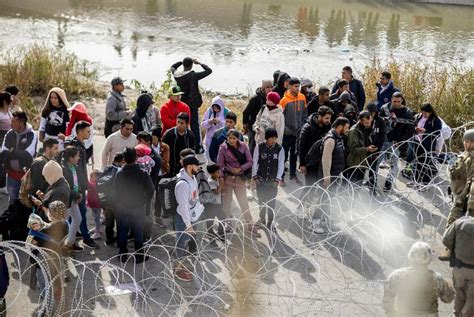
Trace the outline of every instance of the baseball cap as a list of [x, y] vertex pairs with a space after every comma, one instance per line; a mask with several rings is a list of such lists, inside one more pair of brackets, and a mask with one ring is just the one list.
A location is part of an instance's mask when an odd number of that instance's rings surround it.
[[200, 162], [196, 156], [192, 155], [189, 155], [183, 158], [183, 166], [185, 167], [189, 165], [203, 165], [204, 163], [205, 162]]
[[172, 96], [183, 95], [184, 93], [179, 86], [173, 86], [169, 89], [169, 93], [170, 97], [172, 94]]
[[125, 80], [124, 80], [120, 77], [116, 77], [111, 80], [111, 85], [113, 86], [121, 84], [123, 84]]

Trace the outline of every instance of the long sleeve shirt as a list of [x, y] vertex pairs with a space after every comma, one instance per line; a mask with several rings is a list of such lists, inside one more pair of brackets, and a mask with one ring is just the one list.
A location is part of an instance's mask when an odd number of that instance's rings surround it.
[[106, 166], [112, 165], [115, 155], [124, 151], [128, 147], [132, 147], [134, 148], [137, 144], [136, 135], [132, 133], [127, 139], [122, 135], [120, 130], [108, 136], [104, 146], [102, 153], [102, 169], [105, 169]]
[[239, 141], [239, 145], [237, 150], [245, 155], [246, 159], [245, 163], [241, 165], [228, 147], [227, 143], [222, 144], [219, 150], [217, 159], [217, 163], [221, 168], [223, 173], [231, 173], [231, 168], [239, 168], [243, 171], [237, 175], [242, 175], [244, 170], [245, 171], [251, 168], [253, 164], [253, 160], [249, 150], [246, 144]]
[[192, 225], [191, 220], [191, 210], [197, 203], [199, 199], [198, 185], [196, 180], [194, 176], [190, 176], [181, 168], [180, 174], [180, 178], [177, 183], [175, 189], [175, 195], [178, 206], [176, 211], [181, 217], [186, 227], [190, 227]]

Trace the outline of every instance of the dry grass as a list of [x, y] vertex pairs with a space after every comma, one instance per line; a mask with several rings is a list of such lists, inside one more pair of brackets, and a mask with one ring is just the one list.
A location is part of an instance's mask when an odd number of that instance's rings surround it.
[[376, 100], [375, 90], [368, 87], [374, 87], [382, 71], [386, 70], [390, 72], [395, 85], [402, 90], [409, 107], [418, 112], [420, 106], [424, 103], [431, 103], [437, 111], [438, 115], [446, 121], [446, 123], [452, 127], [458, 127], [470, 121], [474, 120], [474, 73], [473, 69], [466, 69], [454, 65], [442, 66], [435, 66], [412, 62], [398, 62], [393, 60], [384, 65], [378, 59], [374, 59], [365, 68], [362, 77], [366, 88], [367, 100]]

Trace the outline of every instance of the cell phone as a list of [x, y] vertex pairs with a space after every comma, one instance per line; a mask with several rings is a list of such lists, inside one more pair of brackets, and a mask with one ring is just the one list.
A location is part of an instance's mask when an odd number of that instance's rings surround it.
[[28, 195], [31, 200], [38, 200], [38, 198], [33, 195], [30, 194]]

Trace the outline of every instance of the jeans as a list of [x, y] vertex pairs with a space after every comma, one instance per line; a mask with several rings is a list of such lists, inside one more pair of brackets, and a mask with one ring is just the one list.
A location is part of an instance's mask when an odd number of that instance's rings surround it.
[[[296, 136], [286, 135], [284, 135], [282, 145], [284, 149], [285, 155], [285, 163], [288, 159], [289, 161], [289, 169], [290, 177], [296, 177], [297, 154], [297, 150], [296, 148], [297, 144], [297, 140]], [[285, 174], [284, 173], [282, 179], [284, 179]]]
[[142, 208], [132, 209], [128, 209], [124, 210], [120, 209], [117, 210], [116, 217], [118, 224], [118, 245], [120, 254], [127, 253], [128, 251], [127, 247], [128, 235], [129, 231], [131, 230], [134, 236], [134, 245], [135, 251], [139, 251], [143, 246], [143, 234], [145, 215], [145, 211], [143, 206]]
[[17, 180], [7, 176], [7, 190], [9, 194], [9, 201], [12, 202], [19, 198], [19, 192], [21, 184], [21, 180]]
[[191, 116], [191, 120], [190, 124], [191, 130], [194, 136], [195, 144], [194, 142], [195, 147], [195, 151], [198, 152], [202, 146], [201, 141], [201, 136], [199, 118], [199, 108], [195, 107], [190, 107]]
[[[260, 221], [268, 227], [272, 225], [274, 218], [275, 212], [276, 198], [278, 191], [278, 186], [265, 185], [261, 184], [256, 186], [256, 191], [260, 208], [260, 213], [259, 215]], [[265, 221], [267, 217], [268, 221]]]
[[67, 245], [71, 246], [75, 243], [76, 235], [76, 234], [80, 227], [80, 225], [82, 221], [82, 216], [79, 207], [77, 203], [72, 203], [70, 208], [69, 209], [70, 223], [69, 230], [66, 243], [67, 243]]
[[78, 204], [79, 208], [82, 218], [80, 225], [80, 230], [83, 240], [85, 241], [90, 239], [90, 236], [89, 231], [87, 225], [87, 220], [86, 216], [87, 212], [87, 208], [86, 204], [85, 193], [82, 193], [83, 199]]
[[386, 180], [387, 183], [393, 184], [397, 177], [399, 172], [399, 163], [400, 149], [395, 145], [391, 142], [389, 142], [388, 145], [389, 146], [387, 150], [390, 155], [390, 170]]
[[188, 243], [192, 240], [194, 240], [194, 238], [189, 234], [185, 232], [186, 228], [186, 226], [182, 219], [182, 217], [178, 214], [177, 213], [174, 217], [174, 226], [176, 233], [176, 252], [177, 258], [178, 260], [190, 254], [187, 250]]
[[101, 215], [102, 209], [100, 208], [92, 208], [93, 215], [95, 226], [95, 232], [101, 232]]

